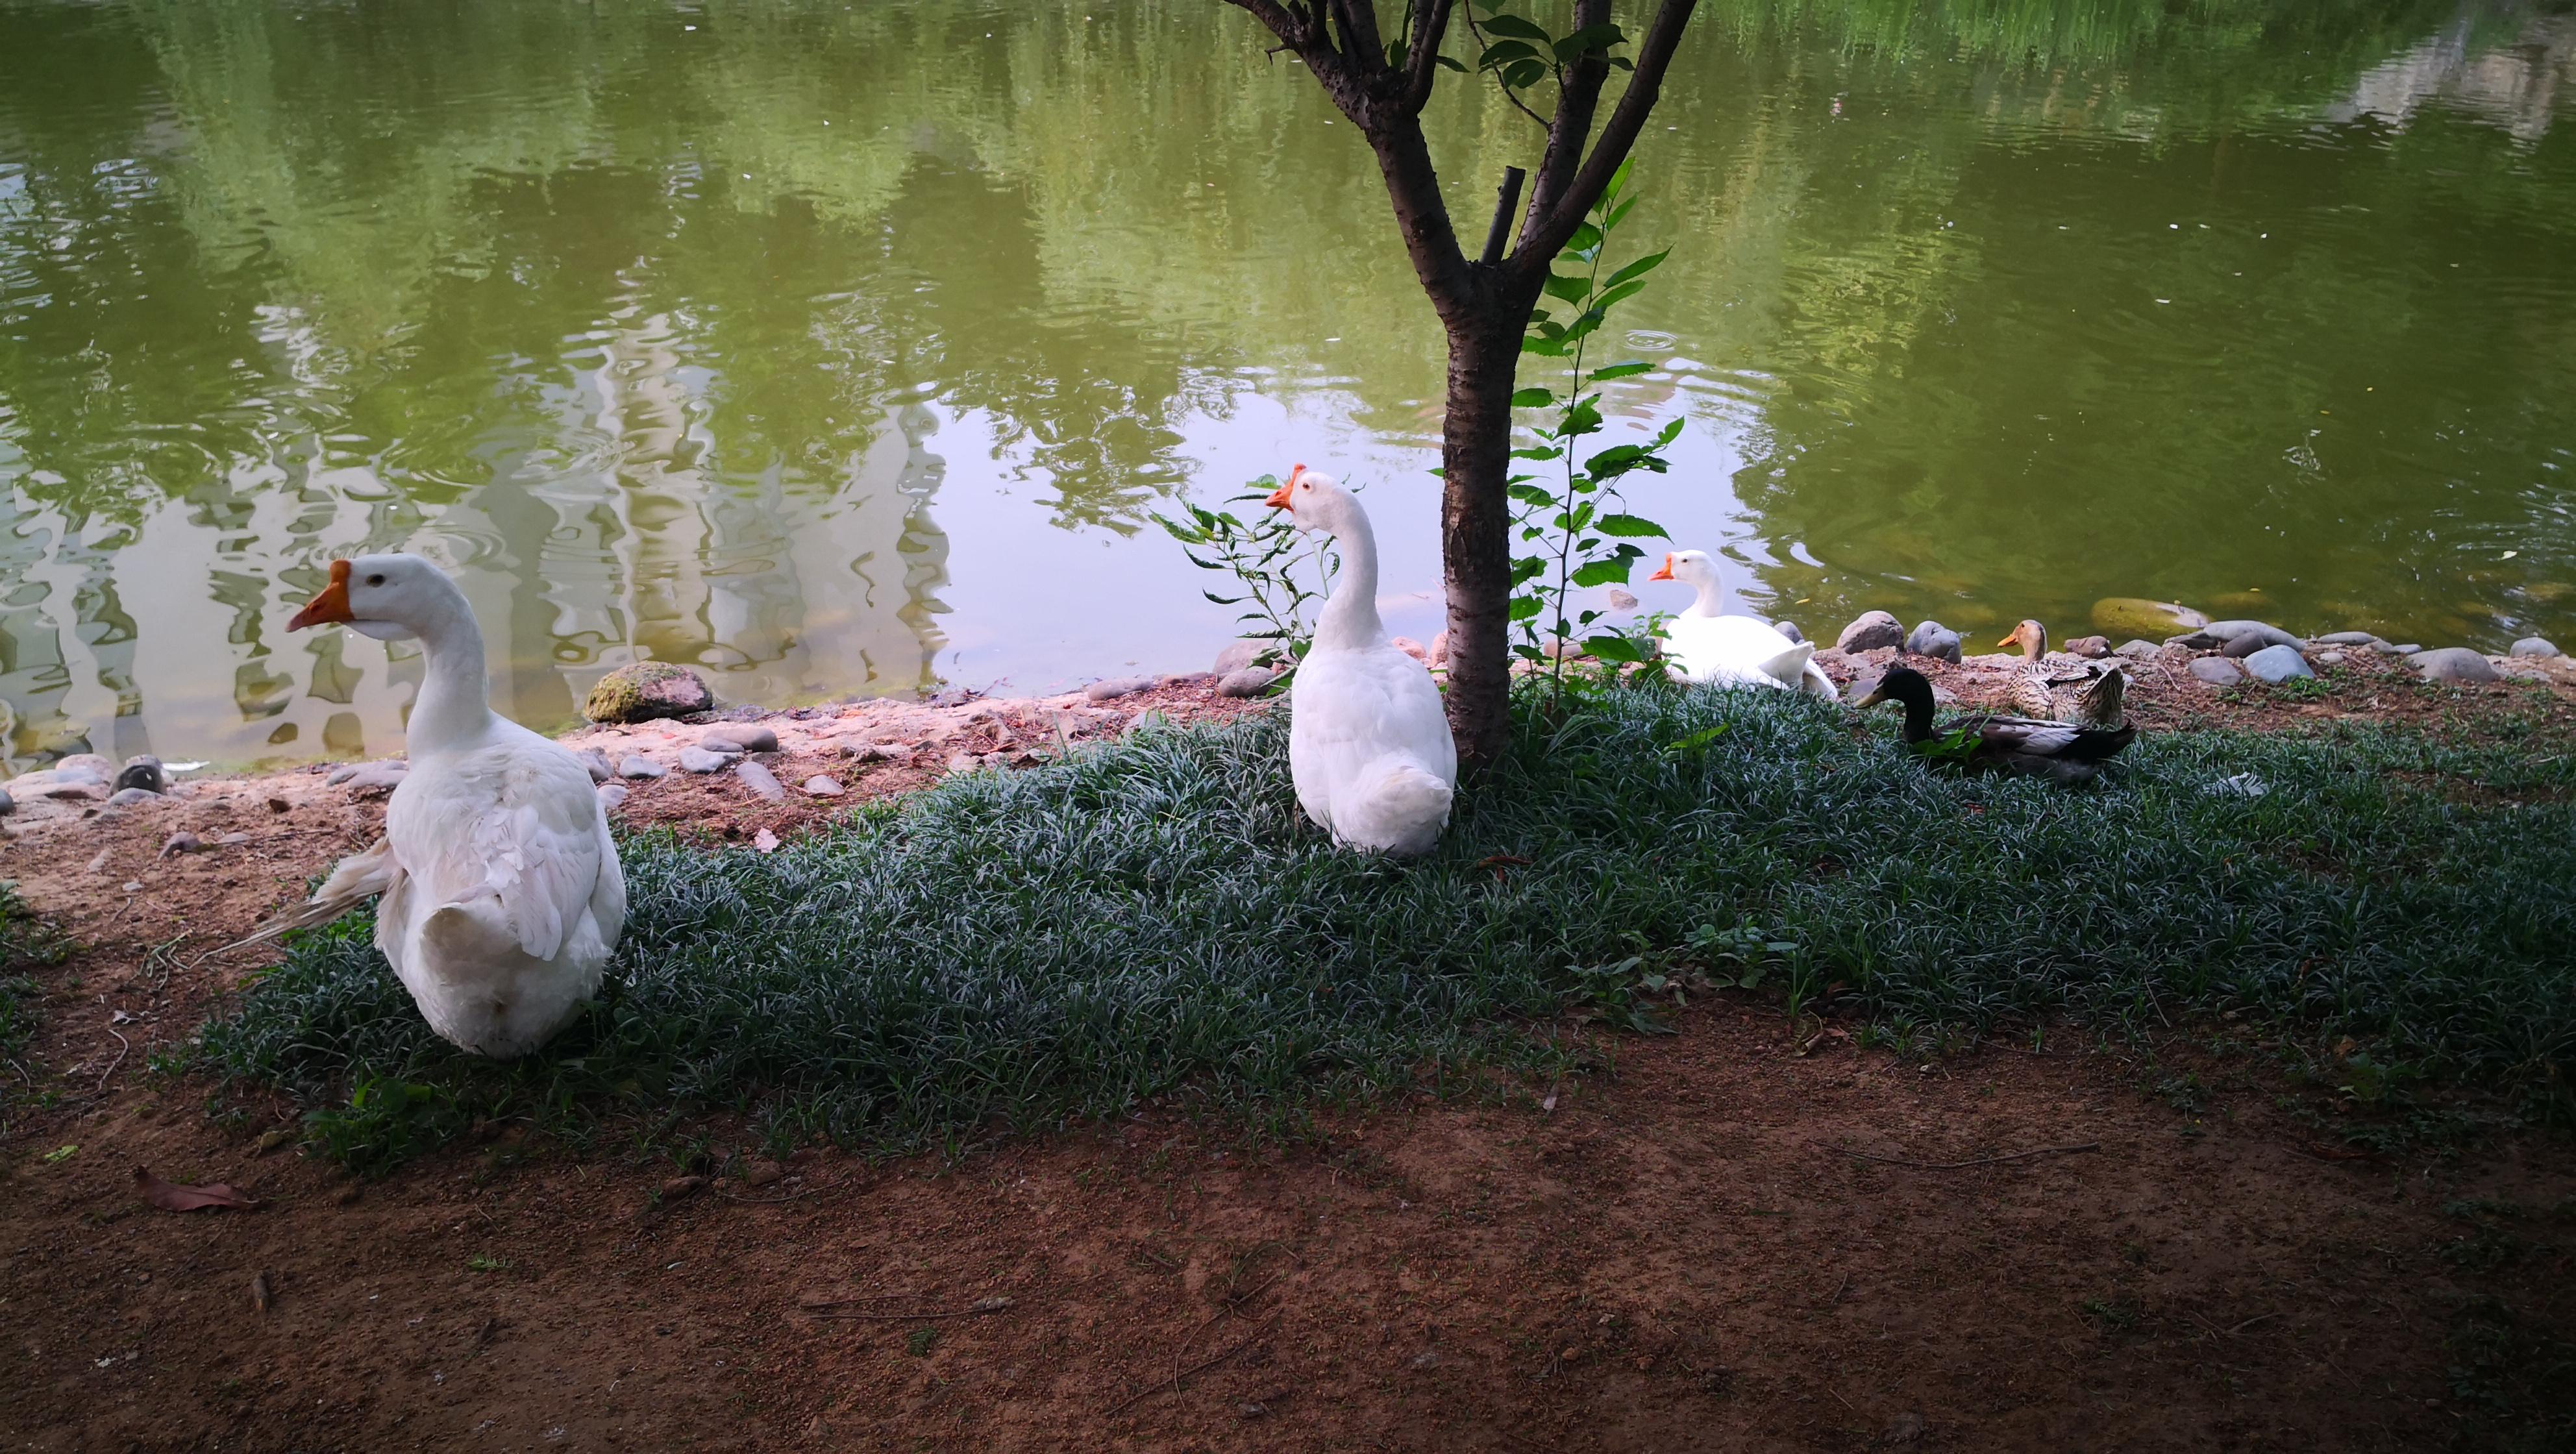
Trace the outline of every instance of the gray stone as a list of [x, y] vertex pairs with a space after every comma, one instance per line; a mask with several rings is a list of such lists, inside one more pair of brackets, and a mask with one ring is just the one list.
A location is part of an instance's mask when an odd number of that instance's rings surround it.
[[2369, 646], [2378, 643], [2382, 640], [2373, 633], [2362, 631], [2340, 631], [2311, 638], [2312, 644], [2330, 646]]
[[2416, 655], [2411, 664], [2430, 680], [2455, 684], [2496, 681], [2502, 676], [2485, 656], [2469, 648], [2449, 647], [2425, 651]]
[[595, 792], [604, 811], [614, 812], [624, 803], [630, 790], [627, 784], [620, 782], [599, 783], [595, 788]]
[[1273, 647], [1270, 639], [1240, 638], [1230, 643], [1218, 653], [1211, 670], [1219, 678], [1253, 665], [1257, 658]]
[[1882, 610], [1871, 610], [1856, 618], [1843, 629], [1836, 641], [1836, 650], [1850, 652], [1901, 646], [1905, 640], [1904, 628], [1892, 614]]
[[2134, 661], [2143, 661], [2154, 657], [2162, 650], [2158, 643], [2141, 639], [2132, 639], [2115, 648], [2112, 654]]
[[2508, 653], [2515, 657], [2550, 658], [2562, 655], [2558, 648], [2545, 637], [2531, 636], [2515, 640]]
[[0, 789], [0, 817], [14, 812], [16, 806], [13, 797], [4, 789]]
[[2225, 686], [2237, 684], [2243, 679], [2243, 671], [2236, 661], [2221, 657], [2196, 657], [2187, 666], [2192, 677], [2212, 686]]
[[1611, 587], [1607, 593], [1607, 604], [1613, 611], [1634, 612], [1639, 606], [1641, 601], [1631, 593], [1618, 587]]
[[204, 846], [197, 835], [183, 830], [172, 834], [165, 842], [159, 854], [165, 858], [175, 855], [199, 851]]
[[735, 775], [758, 796], [771, 803], [784, 802], [786, 795], [785, 789], [769, 768], [756, 762], [744, 761], [737, 764], [734, 769]]
[[1247, 698], [1260, 696], [1275, 679], [1275, 673], [1265, 667], [1248, 667], [1230, 673], [1219, 682], [1217, 689], [1219, 695], [1232, 698]]
[[2368, 643], [2371, 650], [2382, 655], [2391, 656], [2410, 656], [2420, 652], [2423, 648], [2414, 644], [2395, 644], [2379, 639], [2375, 639]]
[[844, 742], [839, 749], [843, 755], [857, 762], [892, 761], [908, 759], [911, 754], [911, 748], [886, 744], [864, 744]]
[[2388, 648], [2389, 652], [2394, 655], [2411, 657], [2422, 653], [2425, 648], [2416, 643], [2403, 643], [2394, 645]]
[[1792, 622], [1784, 619], [1772, 623], [1774, 629], [1794, 644], [1803, 643], [1807, 640], [1798, 627]]
[[2241, 660], [2249, 658], [2259, 651], [2272, 649], [2277, 643], [2268, 642], [2262, 636], [2252, 633], [2245, 633], [2224, 642], [2219, 648], [2220, 654], [2228, 658]]
[[682, 749], [678, 755], [678, 764], [682, 770], [692, 773], [703, 774], [717, 772], [727, 766], [733, 759], [727, 755], [713, 752], [701, 747], [693, 746]]
[[1104, 701], [1126, 696], [1151, 689], [1156, 683], [1156, 679], [1148, 676], [1132, 676], [1092, 682], [1083, 691], [1089, 701]]
[[114, 791], [107, 800], [108, 805], [119, 807], [141, 802], [157, 801], [162, 795], [147, 789], [130, 787]]
[[808, 778], [801, 785], [802, 790], [809, 795], [817, 797], [834, 797], [842, 795], [845, 791], [844, 786], [836, 779], [827, 775], [817, 775]]
[[685, 716], [713, 709], [715, 697], [705, 680], [689, 668], [670, 663], [648, 661], [630, 664], [607, 673], [593, 686], [584, 703], [584, 716], [596, 723], [626, 723]]
[[393, 761], [366, 765], [348, 778], [345, 784], [352, 794], [365, 795], [380, 792], [389, 793], [407, 778], [407, 763]]
[[2064, 649], [2071, 654], [2088, 659], [2103, 659], [2113, 654], [2108, 638], [2098, 635], [2073, 638], [2064, 643]]
[[732, 753], [767, 753], [779, 750], [778, 738], [771, 728], [753, 724], [721, 724], [707, 729], [699, 738], [699, 745], [714, 751]]
[[666, 775], [667, 769], [650, 759], [639, 755], [629, 755], [620, 762], [617, 768], [617, 775], [622, 778], [636, 780], [657, 779]]
[[2327, 650], [2319, 653], [2316, 659], [2317, 664], [2328, 666], [2343, 664], [2348, 658], [2347, 653], [2341, 650]]
[[2259, 645], [2285, 645], [2302, 650], [2306, 643], [2301, 639], [2276, 626], [2260, 621], [2238, 619], [2213, 622], [2196, 630], [2168, 639], [2168, 644], [2180, 645], [2195, 650], [2209, 650], [2228, 646], [2247, 636], [2258, 638]]
[[2296, 649], [2283, 645], [2270, 645], [2250, 654], [2243, 661], [2243, 669], [2259, 680], [2274, 684], [2299, 678], [2309, 678], [2316, 675]]
[[1903, 643], [1905, 652], [1957, 664], [1963, 660], [1961, 640], [1958, 634], [1934, 620], [1927, 619], [1916, 626]]
[[595, 784], [607, 783], [616, 774], [602, 749], [592, 748], [577, 754]]
[[156, 756], [138, 755], [128, 761], [115, 777], [112, 785], [115, 790], [140, 789], [153, 794], [167, 793], [169, 784], [163, 765]]

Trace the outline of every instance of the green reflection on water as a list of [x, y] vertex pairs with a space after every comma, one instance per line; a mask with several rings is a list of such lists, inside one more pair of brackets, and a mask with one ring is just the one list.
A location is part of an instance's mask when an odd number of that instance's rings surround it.
[[[768, 702], [1201, 660], [1226, 627], [1185, 564], [1132, 531], [1155, 497], [1337, 452], [1374, 468], [1395, 580], [1435, 582], [1427, 488], [1442, 360], [1364, 152], [1305, 81], [1213, 0], [1045, 5], [466, 3], [442, 7], [0, 1], [0, 684], [17, 759], [77, 745], [233, 760], [391, 749], [418, 662], [281, 628], [331, 553], [413, 544], [458, 567], [494, 644], [496, 698], [523, 721], [562, 722], [599, 671], [640, 654], [701, 664], [731, 699]], [[2576, 258], [2576, 17], [2504, 5], [1738, 0], [1709, 8], [1642, 152], [1641, 247], [1679, 246], [1629, 345], [1667, 366], [1614, 401], [1631, 416], [1688, 412], [1682, 468], [1639, 506], [1729, 558], [1748, 601], [1823, 631], [1868, 605], [1979, 628], [2037, 612], [2071, 634], [2105, 594], [2493, 647], [2529, 629], [2575, 638]], [[1488, 94], [1456, 88], [1429, 118], [1456, 211], [1473, 220], [1533, 131]], [[1436, 608], [1416, 599], [1397, 628], [1436, 629]]]

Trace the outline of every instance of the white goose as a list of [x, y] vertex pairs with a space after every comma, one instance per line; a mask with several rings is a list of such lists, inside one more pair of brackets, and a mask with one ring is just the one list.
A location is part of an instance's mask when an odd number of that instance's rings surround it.
[[1434, 846], [1449, 817], [1456, 775], [1456, 751], [1438, 692], [1424, 664], [1391, 643], [1376, 609], [1378, 562], [1372, 526], [1358, 501], [1332, 478], [1298, 465], [1265, 504], [1288, 511], [1298, 528], [1328, 533], [1340, 543], [1342, 576], [1320, 615], [1314, 639], [1292, 682], [1291, 771], [1298, 798], [1306, 813], [1343, 845], [1396, 854], [1420, 854]]
[[292, 619], [290, 629], [340, 622], [376, 639], [419, 638], [426, 653], [426, 672], [407, 725], [409, 773], [390, 795], [384, 840], [340, 863], [309, 903], [254, 938], [334, 919], [371, 895], [381, 895], [375, 941], [435, 1032], [466, 1050], [505, 1060], [533, 1051], [569, 1022], [596, 988], [622, 930], [627, 906], [621, 864], [587, 768], [563, 746], [493, 713], [487, 705], [483, 640], [465, 596], [437, 566], [419, 556], [389, 553], [332, 562], [330, 584]]
[[1682, 582], [1696, 587], [1697, 600], [1665, 625], [1668, 676], [1688, 684], [1757, 685], [1797, 689], [1828, 700], [1840, 699], [1832, 680], [1812, 660], [1813, 644], [1792, 641], [1771, 625], [1751, 617], [1720, 614], [1720, 576], [1712, 558], [1697, 549], [1667, 554], [1664, 566], [1648, 579]]

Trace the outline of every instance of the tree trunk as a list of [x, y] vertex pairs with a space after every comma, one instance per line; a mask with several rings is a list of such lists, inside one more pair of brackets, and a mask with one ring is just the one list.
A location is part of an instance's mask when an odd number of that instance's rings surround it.
[[1506, 490], [1512, 422], [1510, 405], [1527, 307], [1515, 314], [1506, 304], [1454, 323], [1449, 330], [1449, 361], [1443, 439], [1443, 555], [1448, 627], [1446, 710], [1462, 760], [1473, 770], [1489, 765], [1503, 753], [1509, 738], [1510, 512]]

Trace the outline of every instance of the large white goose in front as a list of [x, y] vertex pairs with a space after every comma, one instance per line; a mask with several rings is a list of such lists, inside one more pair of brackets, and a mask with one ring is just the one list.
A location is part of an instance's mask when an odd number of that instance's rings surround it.
[[1688, 550], [1668, 554], [1664, 566], [1648, 579], [1679, 582], [1696, 588], [1694, 603], [1669, 621], [1665, 627], [1667, 675], [1687, 684], [1755, 685], [1796, 689], [1833, 701], [1840, 696], [1830, 677], [1812, 661], [1813, 645], [1792, 641], [1772, 625], [1748, 616], [1721, 613], [1721, 580], [1714, 561], [1704, 551]]
[[1449, 817], [1456, 775], [1456, 751], [1438, 691], [1423, 663], [1391, 644], [1377, 610], [1378, 562], [1373, 529], [1358, 500], [1331, 478], [1299, 465], [1265, 503], [1287, 511], [1299, 528], [1331, 534], [1341, 546], [1342, 572], [1320, 616], [1313, 641], [1291, 684], [1291, 771], [1298, 798], [1307, 814], [1343, 845], [1394, 854], [1420, 854], [1434, 846]]
[[330, 584], [290, 622], [290, 630], [338, 622], [377, 639], [418, 638], [426, 654], [426, 673], [407, 725], [409, 773], [390, 795], [383, 841], [341, 862], [308, 904], [275, 928], [323, 922], [380, 894], [375, 941], [435, 1032], [464, 1049], [495, 1058], [514, 1058], [540, 1046], [571, 1020], [596, 988], [622, 931], [627, 899], [617, 852], [587, 768], [564, 747], [489, 710], [482, 638], [465, 596], [437, 566], [419, 556], [388, 553], [332, 562]]

